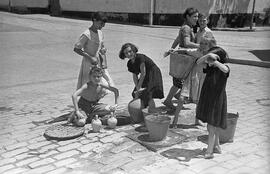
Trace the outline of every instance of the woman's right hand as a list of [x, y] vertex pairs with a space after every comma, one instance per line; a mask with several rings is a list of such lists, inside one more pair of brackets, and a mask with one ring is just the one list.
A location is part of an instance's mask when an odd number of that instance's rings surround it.
[[171, 53], [175, 50], [171, 49], [169, 50], [165, 52], [164, 52], [163, 56], [164, 58], [171, 54]]
[[78, 110], [77, 112], [76, 110], [76, 115], [77, 119], [81, 119], [86, 117]]

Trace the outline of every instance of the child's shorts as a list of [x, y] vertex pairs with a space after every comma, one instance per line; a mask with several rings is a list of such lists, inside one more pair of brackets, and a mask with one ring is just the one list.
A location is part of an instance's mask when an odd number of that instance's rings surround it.
[[181, 78], [179, 78], [173, 77], [173, 86], [178, 87], [176, 88], [182, 89], [184, 82], [185, 81]]
[[107, 104], [99, 103], [97, 102], [99, 101], [89, 101], [85, 99], [82, 97], [81, 96], [78, 102], [78, 107], [83, 110], [86, 114], [89, 120], [93, 120], [91, 119], [93, 118], [95, 114], [101, 116], [103, 116], [110, 113], [111, 112], [106, 109]]

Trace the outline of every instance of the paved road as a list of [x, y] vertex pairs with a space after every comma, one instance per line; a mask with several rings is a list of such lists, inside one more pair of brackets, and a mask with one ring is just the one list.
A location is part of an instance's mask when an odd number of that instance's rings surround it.
[[[235, 135], [234, 143], [227, 143], [222, 145], [223, 154], [217, 155], [211, 160], [206, 160], [189, 155], [190, 159], [183, 159], [183, 149], [193, 152], [206, 146], [205, 144], [195, 139], [155, 152], [150, 151], [139, 144], [125, 137], [140, 125], [131, 125], [120, 127], [115, 130], [105, 130], [99, 134], [85, 134], [83, 137], [67, 141], [47, 141], [43, 136], [44, 130], [49, 126], [43, 123], [71, 111], [71, 94], [75, 89], [81, 58], [72, 51], [74, 43], [79, 35], [83, 31], [90, 25], [90, 21], [51, 17], [47, 15], [20, 15], [0, 12], [0, 56], [0, 114], [1, 120], [0, 127], [0, 173], [61, 173], [65, 172], [76, 173], [129, 173], [133, 174], [146, 173], [189, 173], [193, 174], [202, 173], [255, 173], [266, 174], [269, 170], [269, 113], [270, 100], [269, 91], [269, 69], [263, 68], [230, 64], [231, 72], [227, 87], [228, 99], [228, 110], [233, 113], [240, 112]], [[121, 93], [120, 102], [126, 105], [131, 99], [130, 93], [133, 88], [131, 74], [126, 71], [126, 61], [119, 60], [118, 53], [121, 45], [126, 42], [132, 42], [139, 46], [139, 50], [153, 58], [162, 70], [165, 94], [167, 93], [172, 83], [171, 78], [168, 74], [168, 59], [162, 58], [163, 51], [169, 48], [177, 32], [177, 28], [155, 28], [107, 23], [104, 29], [108, 57], [109, 71]], [[249, 51], [256, 50], [269, 50], [269, 36], [268, 31], [246, 32], [213, 31], [218, 43], [228, 51], [231, 58], [261, 61]], [[191, 109], [188, 115], [182, 112], [181, 123], [189, 122], [187, 116], [194, 112], [194, 105], [186, 105]], [[173, 157], [169, 158], [161, 155], [172, 149], [176, 150]], [[205, 132], [205, 127], [188, 130]], [[108, 96], [105, 101], [110, 102], [112, 97]], [[88, 125], [87, 129], [92, 129]]]

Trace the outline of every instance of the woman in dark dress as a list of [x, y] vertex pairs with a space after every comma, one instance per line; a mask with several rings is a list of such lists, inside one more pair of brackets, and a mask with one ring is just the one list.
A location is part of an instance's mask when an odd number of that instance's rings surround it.
[[198, 64], [205, 63], [207, 64], [206, 68], [203, 70], [206, 75], [202, 88], [199, 100], [197, 107], [196, 117], [200, 120], [207, 123], [207, 129], [209, 133], [208, 138], [208, 146], [205, 155], [205, 159], [213, 158], [213, 152], [221, 153], [219, 141], [219, 133], [221, 128], [226, 130], [227, 124], [227, 106], [226, 85], [230, 70], [228, 66], [224, 64], [228, 56], [226, 52], [221, 48], [216, 46], [216, 42], [214, 38], [206, 36], [202, 38], [200, 45], [204, 45], [209, 48], [208, 53], [200, 58], [197, 62]]
[[143, 54], [137, 53], [138, 49], [135, 45], [130, 43], [125, 43], [122, 47], [119, 53], [119, 57], [122, 59], [128, 58], [129, 60], [127, 64], [128, 70], [129, 72], [133, 73], [133, 79], [135, 86], [135, 87], [132, 93], [133, 98], [139, 98], [142, 100], [144, 107], [150, 106], [148, 107], [149, 112], [153, 111], [155, 107], [155, 103], [153, 99], [156, 98], [160, 99], [164, 98], [163, 87], [162, 77], [161, 72], [157, 65], [150, 58]]

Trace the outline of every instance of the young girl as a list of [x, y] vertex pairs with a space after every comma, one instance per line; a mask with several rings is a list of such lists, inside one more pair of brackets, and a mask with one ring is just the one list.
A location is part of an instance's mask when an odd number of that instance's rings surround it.
[[93, 14], [92, 21], [93, 22], [89, 29], [85, 30], [81, 35], [74, 47], [74, 51], [83, 57], [77, 85], [77, 89], [78, 89], [84, 84], [88, 82], [88, 72], [91, 67], [95, 65], [97, 65], [104, 69], [103, 76], [104, 77], [103, 81], [106, 80], [109, 85], [113, 85], [113, 82], [106, 68], [108, 68], [104, 64], [105, 61], [106, 63], [106, 57], [105, 52], [106, 54], [106, 49], [104, 46], [104, 37], [101, 30], [104, 27], [107, 20], [106, 16], [102, 13], [101, 12], [97, 12]]
[[120, 60], [121, 59], [123, 59], [128, 58], [129, 60], [127, 64], [128, 70], [129, 71], [134, 74], [133, 75], [133, 79], [135, 86], [135, 87], [132, 93], [133, 98], [140, 98], [142, 101], [145, 107], [149, 106], [149, 112], [153, 111], [155, 107], [155, 103], [153, 99], [156, 98], [162, 99], [164, 96], [163, 89], [163, 85], [161, 72], [157, 65], [148, 57], [146, 55], [137, 53], [138, 49], [135, 45], [130, 43], [125, 43], [122, 47], [119, 53]]
[[206, 75], [202, 88], [198, 104], [197, 106], [196, 117], [203, 122], [207, 122], [207, 129], [209, 133], [208, 138], [208, 146], [205, 154], [205, 158], [208, 159], [213, 158], [213, 152], [221, 153], [219, 141], [219, 129], [226, 129], [227, 125], [227, 108], [226, 85], [230, 70], [228, 66], [224, 64], [228, 56], [226, 52], [221, 48], [216, 46], [216, 40], [212, 37], [204, 36], [201, 41], [201, 45], [209, 48], [208, 53], [197, 60], [197, 64], [207, 63], [207, 65], [204, 71]]
[[[108, 85], [103, 83], [102, 82], [101, 80], [103, 72], [101, 68], [96, 67], [92, 67], [89, 73], [89, 81], [86, 83], [80, 88], [72, 95], [72, 99], [75, 109], [74, 113], [70, 119], [69, 117], [69, 122], [73, 122], [77, 125], [80, 126], [84, 126], [85, 123], [87, 118], [84, 115], [81, 111], [81, 110], [85, 112], [87, 116], [89, 121], [91, 121], [95, 114], [96, 115], [103, 116], [115, 110], [118, 102], [119, 92], [117, 88]], [[106, 104], [99, 103], [99, 100], [105, 96], [106, 94], [106, 90], [109, 90], [113, 92], [115, 96], [115, 104], [114, 106], [110, 106]], [[80, 97], [79, 101], [77, 101], [78, 96], [81, 96]]]
[[[198, 10], [194, 8], [187, 8], [184, 14], [185, 21], [182, 27], [180, 28], [179, 33], [177, 37], [174, 41], [170, 50], [166, 52], [165, 52], [164, 56], [169, 55], [178, 44], [180, 48], [199, 48], [199, 44], [195, 43], [195, 36], [193, 32], [193, 28], [196, 24], [198, 19]], [[172, 98], [174, 97], [176, 93], [179, 95], [179, 100], [184, 100], [183, 96], [180, 95], [180, 91], [178, 94], [177, 91], [179, 90], [181, 91], [183, 87], [185, 79], [184, 79], [173, 77], [173, 85], [170, 90], [166, 98], [163, 103], [166, 106], [172, 109], [176, 109], [172, 102]], [[187, 78], [185, 84], [189, 84], [188, 80]]]

